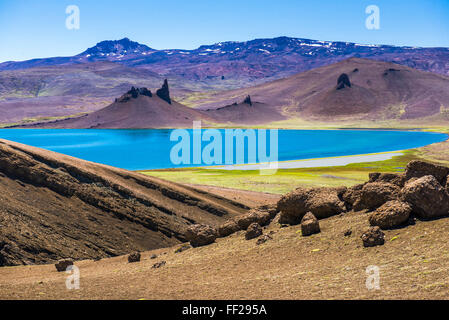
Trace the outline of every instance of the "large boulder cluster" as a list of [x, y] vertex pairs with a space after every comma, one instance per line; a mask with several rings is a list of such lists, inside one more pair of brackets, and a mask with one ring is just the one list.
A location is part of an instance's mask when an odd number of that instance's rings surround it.
[[[193, 225], [187, 230], [186, 237], [192, 246], [196, 247], [213, 243], [217, 237], [226, 237], [239, 231], [245, 231], [245, 238], [249, 240], [258, 238], [256, 244], [261, 244], [272, 238], [270, 235], [263, 235], [263, 228], [276, 218], [281, 226], [301, 224], [302, 236], [308, 236], [321, 232], [319, 220], [351, 211], [366, 213], [370, 227], [362, 234], [361, 238], [365, 247], [371, 247], [381, 245], [385, 243], [383, 230], [405, 226], [413, 223], [415, 217], [422, 219], [433, 219], [449, 215], [449, 168], [421, 161], [411, 161], [407, 166], [404, 173], [370, 173], [368, 182], [351, 187], [327, 188], [323, 187], [309, 188], [300, 187], [285, 195], [274, 205], [267, 205], [252, 209], [247, 213], [233, 218], [225, 222], [216, 229], [210, 226], [202, 225]], [[349, 236], [353, 233], [349, 229], [344, 236]]]
[[293, 225], [300, 223], [304, 216], [310, 211], [318, 220], [349, 211], [363, 211], [368, 212], [370, 225], [386, 229], [396, 228], [407, 224], [411, 217], [415, 216], [422, 219], [431, 219], [449, 215], [449, 202], [448, 183], [449, 168], [421, 161], [411, 161], [407, 166], [405, 172], [400, 174], [384, 173], [371, 173], [368, 182], [348, 188], [299, 188], [283, 196], [277, 204], [277, 208], [280, 213], [280, 223]]

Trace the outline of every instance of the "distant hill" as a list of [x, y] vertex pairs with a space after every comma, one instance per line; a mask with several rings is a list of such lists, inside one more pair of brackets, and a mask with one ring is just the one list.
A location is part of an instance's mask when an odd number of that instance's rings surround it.
[[[219, 108], [225, 104], [230, 104], [250, 94], [253, 100], [271, 106], [274, 115], [281, 113], [286, 117], [290, 118], [295, 117], [325, 120], [331, 120], [337, 117], [346, 118], [373, 119], [414, 119], [432, 116], [437, 117], [448, 117], [449, 111], [449, 77], [428, 72], [421, 71], [395, 64], [365, 59], [352, 58], [335, 64], [315, 69], [286, 78], [253, 87], [217, 93], [209, 96], [205, 99], [196, 101], [197, 105], [203, 110]], [[338, 81], [342, 76], [348, 80], [348, 85]]]
[[[252, 87], [209, 94], [194, 101], [198, 108], [190, 108], [170, 98], [166, 101], [156, 94], [144, 89], [133, 89], [105, 108], [80, 117], [57, 121], [34, 124], [35, 127], [78, 128], [162, 128], [191, 127], [194, 120], [201, 120], [210, 125], [230, 124], [243, 125], [257, 125], [290, 119], [299, 119], [325, 121], [344, 120], [395, 120], [424, 119], [449, 121], [449, 77], [394, 64], [366, 59], [352, 58], [332, 65], [318, 68], [289, 77]], [[169, 96], [167, 83], [167, 98]]]

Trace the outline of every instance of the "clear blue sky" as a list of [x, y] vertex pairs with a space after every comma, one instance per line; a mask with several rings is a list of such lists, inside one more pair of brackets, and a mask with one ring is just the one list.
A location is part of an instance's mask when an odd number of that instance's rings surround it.
[[[103, 0], [0, 0], [0, 62], [10, 60], [24, 60], [33, 58], [59, 56], [70, 56], [81, 52], [100, 41], [118, 39], [126, 37], [158, 49], [174, 48], [192, 49], [204, 44], [210, 44], [222, 41], [241, 41], [267, 37], [288, 36], [324, 40], [343, 41], [363, 43], [420, 46], [438, 46], [449, 47], [449, 0], [339, 0], [314, 0], [310, 1], [294, 0], [134, 0], [127, 1]], [[365, 8], [373, 3], [380, 8], [381, 21], [380, 30], [369, 30], [365, 28]], [[80, 30], [68, 30], [65, 26], [66, 15], [65, 10], [67, 6], [74, 4], [80, 8]]]

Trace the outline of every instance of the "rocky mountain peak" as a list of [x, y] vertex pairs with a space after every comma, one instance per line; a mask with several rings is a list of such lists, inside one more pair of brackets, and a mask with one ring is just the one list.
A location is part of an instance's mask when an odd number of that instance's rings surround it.
[[136, 99], [139, 95], [143, 96], [152, 97], [152, 92], [146, 88], [138, 88], [132, 87], [129, 91], [119, 98], [114, 101], [117, 102], [126, 102], [132, 99]]

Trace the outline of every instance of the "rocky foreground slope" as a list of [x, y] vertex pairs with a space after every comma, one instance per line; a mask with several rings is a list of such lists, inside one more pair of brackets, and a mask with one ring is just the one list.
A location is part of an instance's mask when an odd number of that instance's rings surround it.
[[415, 223], [416, 219], [429, 220], [449, 216], [449, 168], [421, 161], [413, 160], [407, 166], [405, 172], [400, 174], [386, 173], [372, 173], [368, 182], [351, 187], [325, 188], [306, 188], [300, 187], [282, 197], [276, 205], [260, 207], [252, 210], [248, 213], [229, 220], [217, 228], [205, 225], [194, 225], [188, 228], [186, 236], [193, 247], [211, 244], [219, 237], [225, 237], [245, 229], [247, 239], [259, 238], [258, 242], [263, 243], [270, 239], [270, 235], [263, 235], [261, 227], [267, 226], [276, 219], [279, 224], [287, 226], [301, 224], [302, 234], [306, 236], [320, 232], [319, 220], [351, 212], [365, 215], [371, 227], [364, 232], [361, 238], [365, 247], [369, 247], [384, 244], [384, 235], [381, 229], [385, 230], [403, 227]]
[[139, 251], [170, 246], [186, 240], [185, 233], [188, 226], [195, 223], [218, 225], [229, 218], [246, 212], [248, 208], [239, 203], [191, 188], [124, 170], [85, 161], [48, 151], [0, 139], [0, 266], [47, 263], [61, 258], [84, 259], [95, 259], [125, 254], [135, 250]]

